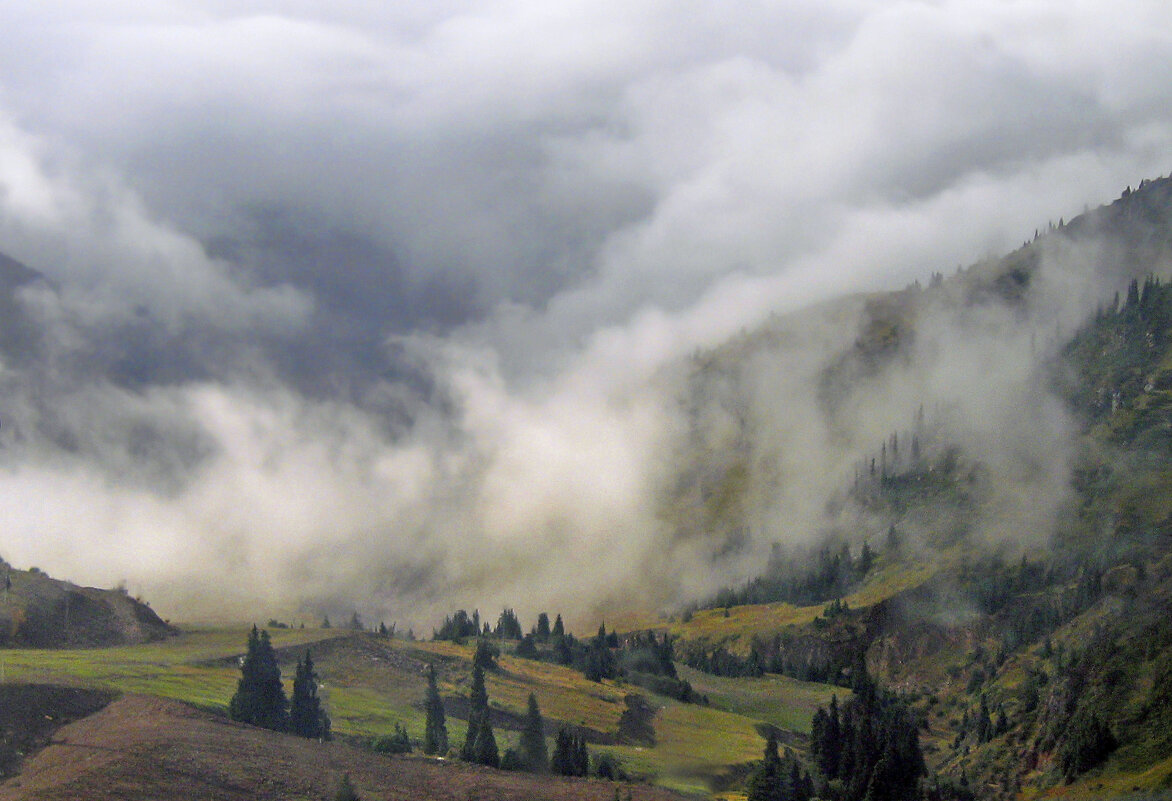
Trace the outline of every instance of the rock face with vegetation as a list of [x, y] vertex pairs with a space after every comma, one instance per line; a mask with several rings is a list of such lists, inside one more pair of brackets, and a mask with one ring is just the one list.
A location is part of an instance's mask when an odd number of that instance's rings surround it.
[[0, 647], [86, 647], [134, 644], [159, 640], [175, 634], [175, 629], [163, 620], [145, 603], [120, 590], [105, 590], [79, 586], [50, 577], [35, 567], [26, 571], [16, 569], [0, 560]]

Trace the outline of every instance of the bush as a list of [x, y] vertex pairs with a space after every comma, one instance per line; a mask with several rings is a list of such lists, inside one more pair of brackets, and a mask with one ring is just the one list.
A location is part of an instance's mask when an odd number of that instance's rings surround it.
[[528, 766], [525, 761], [517, 750], [513, 748], [507, 748], [501, 760], [500, 765], [501, 770], [514, 771], [524, 771], [528, 770]]
[[597, 756], [595, 760], [595, 768], [594, 773], [598, 778], [616, 781], [627, 781], [628, 777], [621, 764], [614, 756], [608, 753], [602, 753]]
[[412, 747], [410, 739], [405, 729], [400, 724], [396, 724], [394, 733], [373, 739], [371, 743], [371, 750], [380, 753], [398, 754], [411, 753]]

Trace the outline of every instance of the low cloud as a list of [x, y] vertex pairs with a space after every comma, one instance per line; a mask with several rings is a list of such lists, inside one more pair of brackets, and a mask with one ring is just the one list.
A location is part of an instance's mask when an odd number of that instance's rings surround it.
[[[253, 613], [257, 603], [307, 614], [353, 607], [423, 626], [454, 604], [601, 611], [618, 599], [655, 608], [750, 574], [773, 540], [808, 541], [824, 523], [825, 501], [859, 459], [925, 403], [951, 405], [965, 422], [952, 433], [985, 460], [1024, 450], [996, 469], [1031, 486], [1058, 487], [1065, 458], [1028, 468], [1035, 453], [1067, 453], [1069, 421], [1034, 389], [1027, 331], [992, 318], [964, 323], [930, 308], [919, 321], [914, 368], [882, 374], [848, 413], [827, 418], [817, 382], [857, 334], [862, 304], [852, 293], [890, 290], [1016, 247], [1059, 216], [1067, 218], [1172, 164], [1172, 93], [1166, 9], [1153, 0], [1121, 14], [1105, 3], [799, 3], [744, 6], [501, 2], [411, 8], [100, 3], [14, 10], [0, 37], [0, 248], [48, 279], [18, 290], [22, 320], [37, 331], [34, 355], [7, 353], [0, 375], [0, 492], [13, 515], [0, 551], [8, 559], [97, 584], [126, 578], [172, 615]], [[744, 532], [705, 531], [700, 515], [671, 508], [697, 439], [749, 454]], [[692, 418], [696, 354], [764, 327], [776, 341], [712, 384]], [[1061, 303], [1038, 312], [1069, 327], [1115, 286], [1092, 271], [1069, 293], [1082, 252], [1052, 255]], [[1031, 527], [1026, 500], [1004, 497], [1023, 514], [990, 528]], [[758, 440], [736, 444], [734, 425], [748, 424]], [[818, 314], [774, 319], [821, 303]], [[995, 365], [1004, 382], [980, 381]]]

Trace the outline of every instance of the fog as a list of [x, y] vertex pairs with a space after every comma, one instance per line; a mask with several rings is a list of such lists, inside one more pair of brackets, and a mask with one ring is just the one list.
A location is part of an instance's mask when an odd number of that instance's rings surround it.
[[[868, 537], [879, 520], [827, 518], [826, 502], [850, 483], [854, 466], [925, 405], [993, 479], [975, 529], [991, 541], [1034, 541], [1061, 505], [1074, 426], [1034, 372], [1054, 341], [1121, 285], [1102, 270], [1093, 243], [1048, 245], [1028, 315], [994, 306], [958, 311], [956, 267], [1010, 251], [1060, 217], [1069, 218], [1172, 166], [1172, 25], [1161, 2], [1132, 3], [1125, 14], [1106, 3], [882, 2], [691, 4], [515, 1], [391, 8], [382, 4], [109, 2], [9, 8], [0, 38], [0, 250], [45, 276], [21, 288], [7, 324], [36, 334], [9, 340], [0, 365], [0, 556], [92, 585], [125, 581], [171, 618], [362, 614], [425, 629], [455, 607], [562, 611], [584, 625], [622, 608], [663, 609], [754, 573], [774, 542], [810, 543], [829, 527]], [[857, 375], [828, 408], [824, 380], [864, 329], [865, 293], [898, 290], [939, 270], [951, 280], [914, 300], [916, 336], [902, 361]], [[699, 494], [735, 463], [748, 466], [736, 516], [711, 519]]]

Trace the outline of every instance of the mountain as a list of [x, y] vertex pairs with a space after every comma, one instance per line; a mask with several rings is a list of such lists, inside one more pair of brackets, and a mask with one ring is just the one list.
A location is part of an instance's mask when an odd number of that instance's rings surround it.
[[[803, 517], [820, 523], [801, 545], [779, 543], [747, 583], [731, 585], [668, 623], [683, 661], [705, 671], [748, 677], [773, 673], [849, 686], [861, 667], [902, 698], [917, 719], [928, 768], [956, 797], [1007, 798], [1076, 791], [1081, 795], [1148, 797], [1172, 786], [1172, 474], [1172, 291], [1164, 281], [1172, 264], [1172, 179], [1146, 181], [1111, 204], [1054, 226], [1013, 253], [898, 292], [856, 299], [860, 311], [848, 345], [826, 349], [808, 370], [820, 386], [815, 417], [848, 450], [881, 420], [905, 420], [860, 450], [819, 473], [818, 507]], [[765, 436], [771, 421], [756, 413], [752, 386], [795, 329], [783, 319], [696, 360], [693, 403], [702, 415], [718, 384], [723, 408], [740, 410], [739, 423], [692, 447], [700, 489], [683, 486], [725, 553], [737, 550], [738, 534], [754, 527], [760, 496], [786, 497], [786, 456]]]

